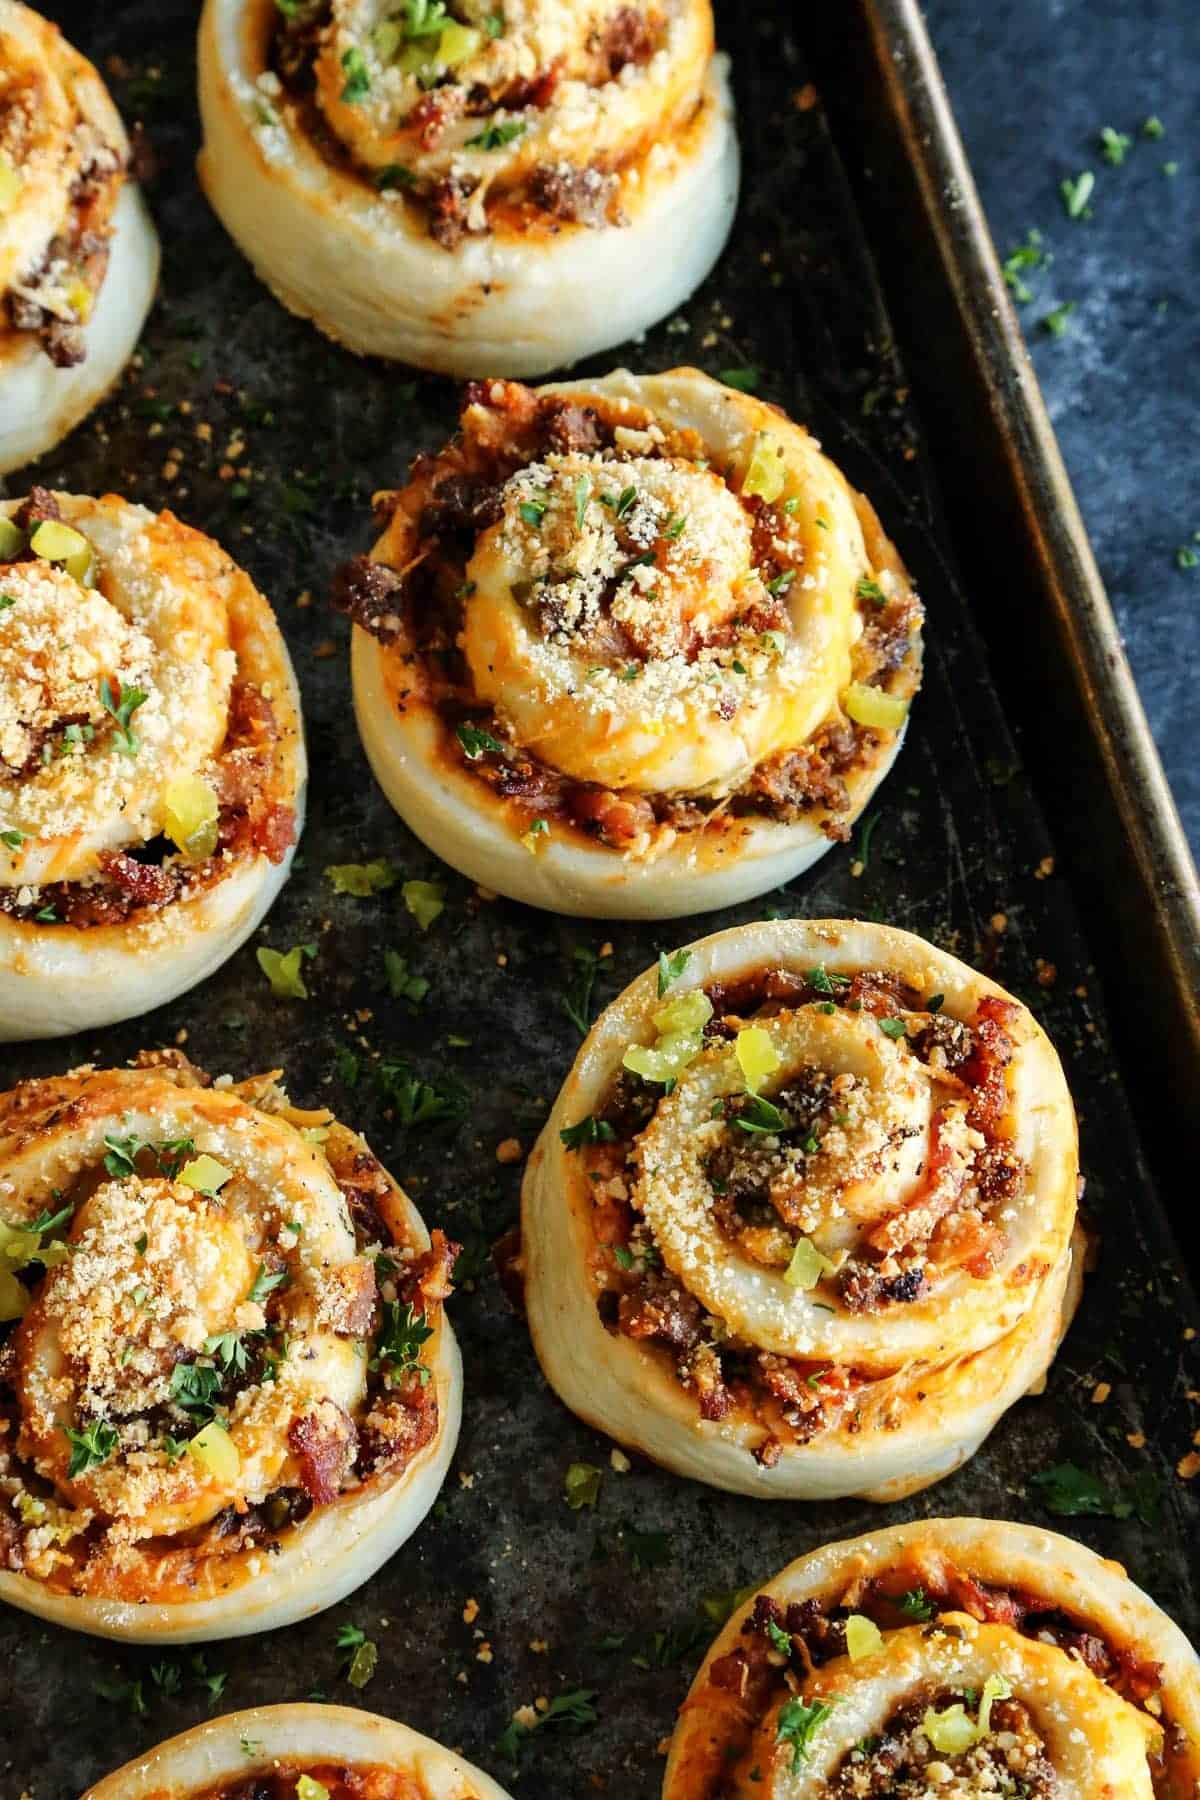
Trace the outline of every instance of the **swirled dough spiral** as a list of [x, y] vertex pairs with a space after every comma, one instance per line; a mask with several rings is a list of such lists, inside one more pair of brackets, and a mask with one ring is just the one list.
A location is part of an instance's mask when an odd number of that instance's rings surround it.
[[1076, 1221], [1077, 1148], [1074, 1114], [1056, 1053], [1028, 1010], [985, 977], [909, 933], [859, 922], [783, 921], [735, 928], [689, 946], [637, 980], [600, 1016], [580, 1051], [526, 1170], [521, 1251], [531, 1332], [546, 1377], [577, 1414], [672, 1469], [717, 1486], [764, 1497], [896, 1499], [959, 1467], [1011, 1403], [1041, 1381], [1077, 1301], [1082, 1271]]
[[158, 281], [158, 242], [138, 189], [129, 174], [130, 148], [121, 120], [96, 69], [67, 43], [56, 26], [16, 0], [0, 0], [0, 474], [19, 467], [56, 445], [113, 385], [134, 348]]
[[737, 1611], [711, 1649], [680, 1712], [664, 1782], [664, 1800], [852, 1800], [855, 1795], [1019, 1795], [1028, 1800], [1164, 1800], [1193, 1792], [1200, 1777], [1200, 1662], [1180, 1631], [1117, 1565], [1063, 1536], [1022, 1524], [979, 1519], [933, 1519], [828, 1546], [794, 1562]]
[[459, 437], [436, 457], [418, 457], [406, 488], [376, 500], [388, 523], [372, 553], [341, 572], [334, 598], [354, 617], [353, 673], [358, 723], [376, 775], [404, 820], [448, 862], [494, 890], [554, 910], [595, 916], [670, 917], [735, 903], [793, 877], [844, 836], [897, 754], [920, 673], [921, 606], [868, 501], [853, 491], [809, 434], [773, 407], [691, 369], [642, 378], [620, 371], [599, 380], [531, 389], [506, 381], [470, 385]]
[[499, 7], [476, 0], [425, 0], [398, 8], [391, 0], [302, 0], [284, 11], [271, 0], [207, 0], [200, 35], [201, 180], [224, 224], [283, 303], [348, 347], [455, 374], [537, 375], [624, 340], [672, 311], [707, 275], [728, 234], [737, 197], [738, 158], [725, 60], [714, 54], [710, 0], [511, 0]]
[[149, 1009], [189, 987], [220, 965], [258, 924], [286, 877], [302, 817], [305, 761], [295, 677], [279, 628], [265, 599], [218, 544], [166, 513], [156, 515], [114, 496], [92, 499], [35, 489], [27, 499], [0, 507], [0, 778], [0, 1038], [51, 1036], [103, 1024]]
[[503, 1790], [487, 1775], [441, 1745], [399, 1723], [355, 1708], [313, 1704], [289, 1704], [252, 1708], [211, 1720], [159, 1745], [91, 1787], [83, 1800], [236, 1800], [251, 1779], [261, 1800], [292, 1800], [303, 1775], [325, 1791], [326, 1800], [356, 1800], [366, 1791], [376, 1800], [508, 1800]]
[[436, 1495], [457, 1435], [461, 1383], [456, 1345], [440, 1314], [455, 1250], [439, 1232], [431, 1241], [411, 1204], [358, 1137], [323, 1112], [298, 1113], [271, 1078], [212, 1084], [177, 1053], [157, 1052], [137, 1067], [30, 1081], [0, 1098], [0, 1331], [13, 1401], [0, 1451], [0, 1597], [52, 1621], [110, 1637], [176, 1642], [242, 1634], [289, 1622], [331, 1604], [359, 1585], [414, 1529]]

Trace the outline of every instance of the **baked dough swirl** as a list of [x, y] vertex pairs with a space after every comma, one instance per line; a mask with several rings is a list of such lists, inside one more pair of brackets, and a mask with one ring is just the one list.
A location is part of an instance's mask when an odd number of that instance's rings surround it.
[[895, 1527], [825, 1547], [793, 1563], [737, 1611], [709, 1652], [683, 1706], [671, 1745], [663, 1800], [854, 1800], [854, 1796], [1021, 1796], [1025, 1800], [1164, 1800], [1195, 1793], [1200, 1779], [1200, 1662], [1181, 1632], [1117, 1565], [1058, 1533], [996, 1520], [938, 1519]]
[[242, 1800], [249, 1793], [263, 1800], [360, 1800], [369, 1795], [371, 1800], [508, 1800], [497, 1782], [443, 1746], [397, 1722], [353, 1708], [313, 1704], [288, 1704], [248, 1709], [211, 1720], [158, 1745], [90, 1788], [82, 1800]]
[[25, 501], [0, 503], [0, 1038], [46, 1037], [101, 1025], [150, 1009], [186, 989], [218, 967], [255, 928], [286, 878], [302, 816], [305, 763], [297, 688], [286, 648], [268, 603], [217, 543], [165, 512], [158, 516], [114, 496], [92, 499], [35, 489]]
[[530, 1330], [546, 1377], [569, 1406], [595, 1426], [679, 1473], [737, 1492], [776, 1498], [903, 1498], [947, 1474], [972, 1455], [1006, 1408], [1042, 1379], [1077, 1301], [1082, 1270], [1075, 1232], [1077, 1156], [1074, 1114], [1056, 1053], [1027, 1010], [988, 979], [908, 933], [858, 922], [785, 921], [740, 927], [697, 942], [639, 978], [600, 1016], [581, 1049], [528, 1165], [523, 1192], [522, 1253]]
[[340, 572], [334, 600], [354, 618], [353, 675], [359, 728], [377, 777], [404, 820], [446, 861], [497, 892], [554, 910], [591, 916], [671, 917], [739, 902], [794, 876], [842, 838], [897, 754], [920, 673], [921, 606], [868, 501], [853, 492], [810, 435], [773, 407], [688, 368], [642, 378], [626, 372], [538, 389], [493, 380], [468, 386], [460, 436], [436, 457], [418, 457], [406, 488], [376, 500], [387, 526], [372, 552]]
[[206, 140], [199, 164], [203, 187], [226, 226], [282, 303], [351, 349], [459, 375], [537, 375], [629, 338], [678, 306], [710, 271], [728, 235], [737, 198], [738, 157], [725, 59], [714, 55], [710, 0], [416, 0], [299, 0], [283, 9], [270, 0], [207, 0], [200, 36], [200, 100]]
[[135, 346], [157, 284], [158, 240], [130, 170], [130, 145], [106, 87], [94, 67], [67, 43], [56, 26], [16, 0], [0, 0], [0, 475], [53, 448], [104, 395], [120, 374]]
[[136, 1067], [27, 1081], [0, 1099], [0, 1314], [6, 1339], [0, 1352], [0, 1597], [61, 1625], [131, 1641], [185, 1642], [270, 1629], [325, 1608], [359, 1585], [411, 1534], [435, 1498], [457, 1438], [461, 1382], [458, 1348], [441, 1314], [456, 1250], [439, 1231], [431, 1240], [411, 1203], [357, 1135], [323, 1112], [294, 1109], [272, 1076], [216, 1084], [174, 1052], [147, 1053]]

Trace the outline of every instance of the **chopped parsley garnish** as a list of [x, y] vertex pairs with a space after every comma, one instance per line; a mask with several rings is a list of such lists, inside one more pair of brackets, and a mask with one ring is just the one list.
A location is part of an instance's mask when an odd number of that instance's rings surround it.
[[248, 1356], [240, 1333], [233, 1331], [209, 1336], [203, 1343], [203, 1354], [214, 1356], [226, 1370], [235, 1373], [244, 1373], [248, 1365]]
[[26, 839], [28, 835], [19, 829], [13, 828], [0, 833], [0, 842], [12, 849], [17, 849]]
[[595, 1722], [598, 1716], [593, 1704], [597, 1690], [580, 1689], [555, 1697], [542, 1712], [533, 1711], [531, 1723], [514, 1717], [498, 1739], [497, 1750], [514, 1764], [518, 1761], [523, 1743], [538, 1729], [550, 1724], [563, 1723], [586, 1726]]
[[621, 492], [616, 502], [615, 509], [615, 515], [618, 520], [624, 519], [632, 508], [637, 498], [637, 488], [633, 485], [628, 485]]
[[100, 702], [115, 722], [114, 741], [120, 753], [132, 757], [136, 756], [140, 747], [140, 740], [130, 727], [133, 714], [149, 697], [147, 692], [136, 687], [127, 687], [122, 681], [116, 690], [106, 675], [100, 679]]
[[104, 1419], [95, 1419], [81, 1431], [63, 1426], [64, 1434], [72, 1447], [67, 1473], [72, 1480], [90, 1469], [106, 1462], [116, 1450], [119, 1440], [117, 1430]]
[[808, 971], [807, 978], [809, 985], [817, 992], [827, 996], [833, 996], [838, 990], [850, 986], [849, 978], [839, 974], [831, 974], [824, 964], [819, 964]]
[[559, 1000], [563, 1010], [583, 1037], [590, 1030], [593, 992], [598, 970], [598, 959], [594, 952], [582, 946], [576, 946], [573, 951], [574, 977]]
[[615, 579], [619, 583], [629, 578], [635, 569], [642, 566], [654, 566], [657, 556], [652, 548], [627, 561], [617, 573]]
[[4, 612], [15, 606], [16, 602], [15, 596], [7, 593], [0, 593], [0, 613]]
[[337, 1648], [345, 1653], [344, 1673], [349, 1683], [360, 1690], [366, 1686], [375, 1672], [378, 1661], [378, 1649], [376, 1644], [367, 1638], [362, 1629], [353, 1625], [347, 1624], [339, 1627], [336, 1638]]
[[380, 1093], [386, 1104], [394, 1110], [397, 1121], [403, 1128], [420, 1128], [460, 1119], [466, 1111], [466, 1095], [456, 1089], [443, 1091], [414, 1074], [406, 1063], [386, 1059], [378, 1065], [377, 1076]]
[[773, 1619], [767, 1619], [767, 1635], [773, 1647], [778, 1653], [790, 1658], [793, 1646], [791, 1634], [787, 1632], [777, 1625]]
[[464, 752], [469, 759], [473, 760], [485, 753], [503, 754], [504, 746], [490, 733], [480, 728], [461, 722], [456, 728], [456, 736]]
[[146, 1714], [147, 1710], [142, 1681], [135, 1679], [128, 1682], [98, 1681], [94, 1683], [94, 1693], [112, 1704], [119, 1704], [127, 1706], [131, 1713], [138, 1716]]
[[676, 541], [681, 537], [686, 527], [688, 520], [688, 514], [679, 514], [671, 516], [662, 534], [668, 541]]
[[430, 984], [426, 978], [410, 972], [406, 958], [391, 948], [385, 948], [383, 955], [385, 972], [389, 991], [393, 997], [406, 1000], [415, 1005], [419, 1004], [428, 993]]
[[268, 946], [259, 946], [256, 950], [256, 961], [268, 980], [275, 998], [304, 999], [308, 998], [308, 990], [301, 974], [302, 959], [315, 957], [318, 947], [314, 944], [300, 944], [283, 953]]
[[1075, 177], [1065, 177], [1060, 183], [1060, 192], [1067, 215], [1073, 219], [1085, 219], [1091, 216], [1088, 206], [1095, 184], [1095, 177], [1093, 171], [1085, 170]]
[[595, 1506], [599, 1495], [603, 1470], [598, 1466], [575, 1462], [567, 1469], [564, 1481], [564, 1495], [567, 1505], [574, 1511]]
[[32, 1234], [45, 1235], [56, 1230], [73, 1217], [74, 1207], [69, 1205], [52, 1214], [43, 1208], [32, 1221], [16, 1225], [15, 1229]]
[[790, 1745], [792, 1750], [791, 1772], [797, 1773], [808, 1756], [813, 1736], [819, 1728], [831, 1715], [837, 1698], [828, 1703], [816, 1700], [811, 1706], [799, 1699], [787, 1700], [779, 1710], [776, 1741]]
[[859, 598], [870, 601], [879, 608], [887, 605], [887, 597], [878, 583], [872, 578], [862, 578], [857, 582], [856, 593]]
[[359, 898], [365, 898], [393, 887], [399, 879], [400, 871], [389, 860], [380, 858], [366, 863], [353, 863], [326, 866], [324, 873], [337, 894]]
[[485, 151], [493, 151], [506, 146], [524, 134], [527, 125], [524, 120], [511, 120], [490, 124], [479, 134], [466, 140], [466, 147], [479, 149]]
[[739, 1128], [750, 1133], [776, 1133], [786, 1128], [787, 1121], [785, 1115], [770, 1102], [759, 1095], [749, 1095], [745, 1104], [736, 1114], [734, 1122]]
[[576, 481], [574, 491], [574, 513], [576, 529], [581, 531], [585, 521], [587, 509], [591, 494], [591, 479], [585, 474], [581, 474]]
[[919, 1586], [904, 1592], [897, 1602], [897, 1608], [903, 1616], [916, 1622], [928, 1622], [934, 1615], [934, 1607], [927, 1599], [923, 1587]]
[[430, 1377], [430, 1369], [420, 1361], [420, 1348], [433, 1334], [433, 1328], [425, 1324], [424, 1315], [416, 1313], [411, 1303], [393, 1301], [383, 1303], [383, 1320], [375, 1341], [375, 1353], [369, 1366], [373, 1369], [387, 1368], [392, 1374], [401, 1375], [411, 1370], [417, 1371], [421, 1385], [426, 1385]]
[[669, 954], [660, 950], [658, 961], [657, 991], [660, 998], [664, 996], [673, 984], [680, 979], [691, 959], [692, 953], [689, 949], [683, 949]]
[[760, 380], [760, 370], [756, 366], [749, 365], [742, 367], [725, 369], [719, 372], [719, 379], [727, 386], [743, 392], [755, 392]]
[[608, 1122], [593, 1115], [589, 1115], [572, 1125], [560, 1130], [559, 1135], [561, 1141], [568, 1151], [576, 1151], [586, 1144], [612, 1141], [616, 1135], [613, 1127]]
[[216, 1368], [206, 1364], [194, 1363], [178, 1363], [172, 1371], [170, 1397], [175, 1404], [194, 1418], [207, 1421], [215, 1414], [215, 1398], [221, 1386], [222, 1377]]
[[368, 95], [371, 85], [370, 76], [362, 50], [355, 45], [344, 52], [341, 58], [341, 66], [346, 79], [340, 94], [341, 102], [345, 104], [358, 104]]
[[944, 1004], [945, 998], [945, 994], [939, 993], [930, 997], [926, 1004], [925, 1009], [928, 1014], [936, 1014], [940, 1012]]
[[504, 19], [502, 13], [493, 13], [485, 16], [482, 22], [483, 29], [488, 36], [494, 39], [503, 35], [504, 27]]
[[250, 1303], [261, 1304], [268, 1295], [287, 1281], [288, 1277], [286, 1270], [270, 1271], [265, 1262], [260, 1262], [247, 1298]]
[[401, 164], [390, 164], [375, 173], [374, 184], [380, 191], [409, 187], [415, 183], [416, 177], [409, 168]]
[[1136, 1517], [1144, 1523], [1153, 1524], [1159, 1512], [1160, 1497], [1157, 1479], [1149, 1469], [1134, 1480], [1128, 1494], [1123, 1496], [1111, 1490], [1098, 1475], [1071, 1462], [1063, 1462], [1055, 1465], [1031, 1477], [1028, 1484], [1046, 1511], [1057, 1517], [1101, 1516], [1122, 1519]]
[[1061, 338], [1066, 334], [1068, 321], [1076, 309], [1076, 302], [1066, 302], [1042, 317], [1039, 322], [1042, 329], [1055, 338]]
[[891, 1017], [878, 1020], [880, 1031], [889, 1038], [895, 1041], [905, 1038], [907, 1034], [907, 1027], [903, 1018]]
[[1044, 249], [1042, 234], [1032, 227], [1027, 234], [1024, 244], [1015, 246], [1004, 260], [1003, 271], [1005, 281], [1018, 303], [1023, 304], [1029, 303], [1034, 298], [1033, 291], [1023, 279], [1024, 272], [1048, 265], [1051, 259]]
[[412, 880], [404, 883], [401, 890], [402, 899], [407, 910], [422, 931], [427, 931], [444, 910], [445, 906], [444, 890], [440, 884], [421, 880]]
[[796, 571], [793, 567], [783, 571], [777, 576], [766, 582], [766, 590], [773, 596], [779, 596], [787, 593], [795, 579]]
[[518, 512], [521, 519], [533, 529], [540, 530], [548, 503], [544, 501], [530, 499], [521, 502], [518, 507]]
[[881, 816], [880, 812], [876, 811], [865, 817], [862, 822], [857, 857], [861, 870], [865, 871], [869, 867], [872, 839]]
[[1127, 154], [1133, 143], [1133, 136], [1121, 132], [1109, 125], [1104, 125], [1098, 135], [1103, 156], [1108, 163], [1114, 166], [1120, 166], [1124, 161]]

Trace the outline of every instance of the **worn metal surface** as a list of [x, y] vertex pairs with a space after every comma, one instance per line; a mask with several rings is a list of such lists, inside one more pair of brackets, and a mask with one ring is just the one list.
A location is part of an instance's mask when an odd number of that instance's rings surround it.
[[[946, 548], [933, 482], [847, 182], [819, 110], [794, 103], [810, 72], [783, 19], [792, 8], [725, 9], [726, 39], [735, 51], [747, 168], [743, 210], [721, 269], [684, 312], [627, 352], [635, 367], [759, 368], [760, 391], [811, 423], [854, 481], [868, 488], [917, 574], [929, 608], [927, 679], [906, 747], [879, 799], [869, 853], [836, 848], [810, 876], [754, 905], [675, 929], [587, 926], [480, 900], [407, 835], [371, 782], [352, 724], [344, 628], [320, 604], [333, 566], [369, 541], [366, 497], [451, 429], [457, 405], [450, 384], [354, 361], [281, 312], [222, 234], [195, 187], [191, 0], [47, 8], [101, 64], [115, 53], [129, 66], [112, 84], [128, 115], [144, 117], [164, 164], [153, 198], [165, 245], [164, 292], [144, 341], [144, 363], [102, 413], [42, 466], [42, 479], [170, 506], [227, 542], [275, 602], [301, 676], [312, 766], [309, 822], [298, 868], [258, 939], [280, 948], [314, 941], [308, 1003], [274, 1001], [248, 947], [200, 990], [139, 1022], [82, 1040], [5, 1051], [6, 1079], [178, 1041], [209, 1068], [240, 1073], [278, 1061], [300, 1101], [330, 1104], [365, 1131], [426, 1213], [467, 1243], [466, 1279], [452, 1309], [466, 1359], [467, 1398], [460, 1451], [440, 1503], [414, 1539], [369, 1585], [333, 1612], [273, 1636], [209, 1648], [205, 1667], [226, 1677], [214, 1704], [186, 1653], [127, 1650], [50, 1629], [16, 1612], [0, 1617], [0, 1654], [8, 1700], [0, 1727], [0, 1796], [68, 1800], [105, 1770], [211, 1711], [320, 1694], [394, 1715], [461, 1748], [520, 1793], [549, 1798], [603, 1787], [640, 1800], [657, 1792], [663, 1740], [706, 1637], [701, 1599], [764, 1577], [800, 1551], [881, 1520], [953, 1511], [1046, 1519], [1028, 1476], [1067, 1457], [1096, 1474], [1125, 1517], [1065, 1520], [1064, 1527], [1115, 1556], [1195, 1634], [1200, 1618], [1187, 1549], [1195, 1541], [1196, 1499], [1172, 1472], [1193, 1430], [1184, 1331], [1197, 1315], [1125, 1106], [1086, 930], [1031, 795]], [[1016, 1407], [966, 1470], [901, 1507], [769, 1505], [715, 1494], [647, 1468], [612, 1471], [607, 1448], [552, 1399], [486, 1258], [488, 1244], [515, 1221], [520, 1170], [496, 1164], [496, 1143], [513, 1134], [528, 1148], [579, 1040], [561, 998], [578, 990], [581, 951], [599, 956], [594, 1000], [604, 1003], [663, 946], [763, 912], [873, 916], [913, 928], [991, 970], [1035, 1007], [1062, 1050], [1080, 1107], [1089, 1204], [1104, 1231], [1105, 1253], [1045, 1396]], [[440, 1136], [399, 1132], [379, 1100], [373, 1053], [407, 1057], [418, 1072], [469, 1096], [463, 1125]], [[383, 855], [446, 886], [447, 909], [423, 937], [393, 891], [368, 901], [333, 898], [325, 865]], [[594, 1727], [549, 1726], [530, 1739], [515, 1772], [495, 1746], [516, 1705], [576, 1688], [596, 1689]], [[379, 1671], [362, 1693], [346, 1685], [334, 1637], [341, 1623], [358, 1624], [379, 1644]], [[383, 948], [395, 947], [432, 986], [418, 1011], [386, 997]], [[569, 1512], [561, 1482], [573, 1460], [605, 1466], [597, 1508]], [[360, 1057], [356, 1086], [335, 1071], [346, 1047]], [[1106, 1405], [1090, 1402], [1097, 1381], [1113, 1387]]]

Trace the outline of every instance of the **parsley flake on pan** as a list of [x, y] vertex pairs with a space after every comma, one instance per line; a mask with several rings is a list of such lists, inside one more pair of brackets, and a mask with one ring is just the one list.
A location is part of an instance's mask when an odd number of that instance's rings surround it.
[[547, 1725], [567, 1723], [584, 1727], [595, 1722], [598, 1716], [594, 1704], [597, 1689], [579, 1689], [556, 1697], [541, 1711], [529, 1706], [519, 1709], [497, 1741], [497, 1749], [513, 1763], [518, 1762], [522, 1747], [535, 1731]]

